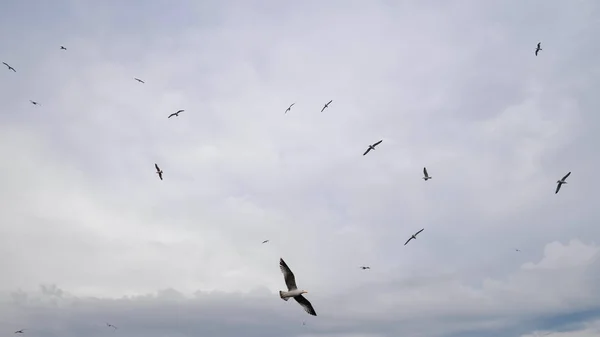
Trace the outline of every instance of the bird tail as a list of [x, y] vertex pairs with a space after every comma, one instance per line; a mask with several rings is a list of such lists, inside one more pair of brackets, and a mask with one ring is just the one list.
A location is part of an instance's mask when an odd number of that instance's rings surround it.
[[284, 300], [284, 301], [288, 301], [289, 299], [289, 297], [284, 297], [283, 295], [283, 291], [279, 291], [280, 298]]

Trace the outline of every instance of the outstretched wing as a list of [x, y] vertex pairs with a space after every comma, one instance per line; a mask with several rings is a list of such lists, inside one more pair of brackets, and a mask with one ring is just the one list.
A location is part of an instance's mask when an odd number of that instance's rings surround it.
[[555, 193], [556, 195], [558, 193], [562, 185], [561, 183], [558, 183], [557, 186]]
[[366, 151], [367, 152], [364, 152], [363, 156], [370, 152], [371, 148], [370, 146]]
[[161, 170], [160, 169], [156, 163], [155, 162], [155, 167], [157, 171], [157, 172]]
[[415, 232], [415, 236], [416, 236], [424, 230], [424, 228], [420, 230], [416, 233]]
[[539, 49], [536, 49], [535, 52], [536, 57], [537, 56], [539, 51]]
[[407, 245], [412, 239], [412, 235], [405, 243], [404, 245]]
[[294, 298], [304, 309], [308, 314], [315, 316], [317, 316], [317, 315], [314, 309], [311, 304], [306, 298], [301, 295], [297, 295], [299, 296], [295, 296]]
[[381, 140], [377, 142], [372, 145], [374, 147], [380, 144], [381, 142], [382, 144], [382, 140]]
[[331, 100], [327, 103], [328, 106], [331, 102], [332, 104], [332, 100]]
[[540, 49], [541, 47], [541, 43], [540, 41], [537, 45], [537, 48]]
[[568, 172], [562, 179], [563, 181], [567, 179], [571, 173], [572, 172]]
[[326, 104], [322, 109], [321, 111], [322, 113], [327, 106]]
[[423, 172], [425, 177], [428, 177], [428, 173], [426, 167], [424, 167]]
[[[293, 273], [281, 257], [280, 259], [280, 269], [284, 276], [284, 279], [288, 289], [288, 291], [294, 290], [298, 289], [297, 288], [295, 280], [295, 277]], [[308, 305], [310, 306], [310, 302]]]
[[172, 118], [171, 117], [176, 115], [177, 114], [173, 113], [169, 115], [168, 118]]

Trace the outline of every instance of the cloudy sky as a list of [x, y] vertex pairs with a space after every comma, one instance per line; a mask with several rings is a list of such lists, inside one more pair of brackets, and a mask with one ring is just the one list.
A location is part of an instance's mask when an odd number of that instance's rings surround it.
[[[0, 59], [17, 70], [0, 69], [0, 329], [5, 336], [25, 327], [26, 337], [130, 336], [135, 337], [242, 337], [543, 336], [579, 337], [600, 336], [600, 233], [597, 191], [600, 88], [600, 4], [595, 0], [491, 0], [361, 1], [357, 0], [253, 1], [153, 1], [6, 0], [0, 14]], [[295, 301], [283, 302], [276, 293], [286, 287], [277, 262], [283, 256], [319, 316], [308, 316]], [[555, 182], [570, 170], [574, 173], [555, 196]], [[366, 156], [361, 155], [369, 144], [382, 139], [383, 143]], [[423, 227], [418, 239], [404, 246], [407, 237]], [[164, 170], [163, 182], [155, 174], [154, 162]], [[424, 165], [434, 179], [421, 180]], [[167, 119], [168, 114], [185, 108], [179, 117]], [[535, 57], [535, 45], [541, 41], [543, 50]], [[104, 322], [120, 327], [114, 333]]]

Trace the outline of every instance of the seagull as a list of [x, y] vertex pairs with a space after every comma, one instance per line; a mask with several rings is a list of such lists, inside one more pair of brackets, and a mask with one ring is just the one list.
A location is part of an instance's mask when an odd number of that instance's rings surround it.
[[381, 140], [371, 145], [369, 145], [369, 148], [365, 151], [367, 152], [364, 152], [363, 156], [370, 152], [371, 150], [375, 150], [375, 147], [381, 143], [383, 141]]
[[66, 50], [68, 49], [63, 46], [60, 46], [60, 49], [62, 50]]
[[295, 103], [291, 104], [285, 111], [284, 114], [285, 114], [289, 111], [290, 111], [292, 106], [296, 104]]
[[111, 324], [107, 323], [106, 322], [107, 327], [111, 327], [115, 329], [116, 331], [117, 327]]
[[161, 181], [162, 180], [163, 180], [162, 176], [163, 172], [158, 166], [155, 162], [155, 167], [157, 171], [156, 172], [158, 175]]
[[535, 52], [536, 57], [537, 56], [539, 51], [543, 49], [541, 47], [541, 43], [540, 41], [537, 45]]
[[423, 179], [426, 181], [430, 179], [432, 179], [432, 177], [428, 175], [428, 173], [426, 167], [424, 167], [423, 171], [424, 175]]
[[138, 78], [135, 78], [133, 79], [141, 83], [146, 83], [144, 81]]
[[264, 244], [268, 242], [269, 242], [269, 240], [265, 240], [261, 243]]
[[18, 333], [22, 334], [25, 332], [23, 331], [27, 329], [22, 329], [17, 331], [16, 331], [13, 333]]
[[322, 113], [326, 107], [327, 108], [332, 101], [331, 99], [329, 102], [325, 104], [321, 111]]
[[366, 266], [360, 266], [362, 267], [358, 267], [363, 270], [370, 269], [370, 267]]
[[516, 252], [522, 252], [518, 249], [515, 249]]
[[5, 62], [1, 62], [9, 68], [7, 69], [14, 71], [12, 72], [16, 72], [16, 70], [11, 66]]
[[561, 180], [557, 181], [557, 187], [555, 193], [556, 194], [558, 193], [562, 185], [563, 184], [567, 184], [566, 179], [568, 178], [571, 173], [572, 172], [568, 172]]
[[178, 110], [178, 111], [169, 115], [168, 118], [171, 118], [172, 116], [176, 116], [178, 117], [180, 112], [186, 111], [184, 110]]
[[424, 230], [425, 229], [421, 229], [409, 238], [404, 245], [408, 244], [412, 239], [416, 239], [416, 236]]
[[309, 315], [317, 316], [317, 315], [311, 304], [302, 294], [309, 293], [305, 290], [299, 290], [296, 285], [295, 278], [293, 273], [281, 257], [280, 260], [280, 269], [284, 276], [288, 291], [279, 291], [280, 298], [287, 302], [292, 296], [304, 309]]
[[38, 102], [30, 100], [30, 102], [34, 105], [42, 105], [38, 103]]

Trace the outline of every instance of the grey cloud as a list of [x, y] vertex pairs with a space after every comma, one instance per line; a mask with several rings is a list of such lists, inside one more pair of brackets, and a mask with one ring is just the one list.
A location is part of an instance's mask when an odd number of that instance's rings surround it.
[[[593, 309], [599, 266], [578, 256], [595, 251], [594, 240], [600, 233], [594, 196], [599, 184], [595, 179], [598, 108], [597, 16], [599, 6], [594, 2], [457, 2], [427, 1], [416, 3], [323, 1], [246, 3], [144, 2], [89, 4], [67, 0], [29, 14], [21, 3], [10, 2], [1, 16], [2, 59], [14, 65], [18, 73], [0, 71], [0, 168], [2, 211], [0, 215], [0, 290], [24, 289], [13, 296], [21, 299], [40, 284], [56, 284], [63, 295], [51, 297], [68, 308], [65, 315], [35, 306], [22, 312], [9, 308], [2, 325], [31, 322], [31, 312], [53, 318], [54, 333], [80, 323], [65, 295], [89, 310], [129, 310], [131, 321], [148, 321], [180, 305], [201, 317], [205, 309], [189, 295], [196, 291], [252, 294], [272, 302], [256, 307], [240, 295], [210, 294], [211, 326], [228, 325], [221, 311], [251, 312], [248, 325], [232, 325], [222, 336], [233, 335], [244, 329], [266, 337], [268, 328], [279, 336], [361, 334], [386, 336], [403, 333], [447, 336], [456, 333], [515, 335], [539, 330], [537, 319]], [[305, 314], [289, 302], [284, 315], [275, 293], [283, 284], [276, 262], [282, 256], [289, 262], [320, 314], [307, 330], [296, 330]], [[526, 261], [541, 261], [565, 260], [558, 270], [521, 267]], [[554, 196], [554, 181], [571, 170], [570, 184]], [[365, 157], [361, 155], [368, 144], [383, 138], [380, 148]], [[406, 238], [420, 228], [426, 228], [418, 240], [403, 248]], [[171, 334], [191, 335], [202, 332], [194, 324]], [[165, 172], [165, 181], [157, 180], [152, 164], [158, 163]], [[425, 165], [434, 179], [425, 183], [419, 178]], [[344, 298], [339, 291], [361, 289], [353, 298]], [[182, 293], [166, 292], [156, 298], [145, 295], [172, 288]], [[542, 40], [544, 51], [536, 58], [532, 49]], [[178, 118], [166, 119], [176, 109], [187, 110]], [[369, 273], [358, 270], [361, 263], [373, 266]], [[331, 107], [320, 114], [321, 106], [332, 98]], [[291, 102], [298, 102], [289, 114], [282, 113]], [[37, 99], [43, 106], [34, 108], [28, 100]], [[145, 334], [144, 323], [131, 328]], [[179, 323], [174, 315], [164, 327]], [[572, 242], [566, 249], [554, 242]]]

